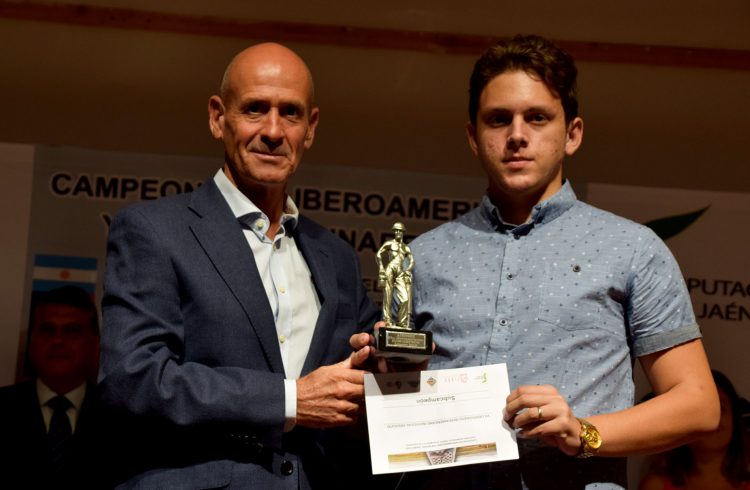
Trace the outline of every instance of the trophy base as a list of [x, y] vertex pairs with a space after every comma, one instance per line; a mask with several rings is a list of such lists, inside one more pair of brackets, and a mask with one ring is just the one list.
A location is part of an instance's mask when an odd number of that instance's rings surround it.
[[382, 327], [377, 330], [376, 341], [377, 356], [387, 359], [389, 362], [408, 363], [420, 363], [430, 358], [432, 354], [432, 332], [393, 327]]

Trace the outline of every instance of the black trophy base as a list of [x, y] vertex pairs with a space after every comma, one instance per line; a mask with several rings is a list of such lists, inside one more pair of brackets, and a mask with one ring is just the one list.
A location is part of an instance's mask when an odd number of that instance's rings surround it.
[[407, 363], [420, 363], [430, 358], [432, 354], [432, 332], [428, 331], [418, 331], [411, 329], [392, 327], [382, 327], [377, 330], [376, 341], [377, 356], [385, 358], [390, 362]]

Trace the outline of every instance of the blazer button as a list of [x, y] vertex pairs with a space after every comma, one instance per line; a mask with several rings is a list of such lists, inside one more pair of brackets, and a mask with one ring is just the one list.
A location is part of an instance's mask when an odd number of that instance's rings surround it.
[[289, 476], [293, 473], [294, 467], [292, 462], [287, 460], [283, 460], [281, 463], [280, 469], [281, 473], [285, 476]]

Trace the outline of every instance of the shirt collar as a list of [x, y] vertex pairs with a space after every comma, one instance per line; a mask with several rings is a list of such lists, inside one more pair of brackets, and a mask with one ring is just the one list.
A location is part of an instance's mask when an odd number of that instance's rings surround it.
[[[69, 400], [76, 410], [80, 410], [85, 396], [86, 384], [85, 382], [67, 393], [62, 394]], [[45, 405], [54, 397], [59, 394], [55, 392], [41, 381], [41, 380], [37, 378], [36, 383], [36, 387], [39, 400], [41, 406]]]
[[565, 180], [562, 186], [557, 192], [547, 199], [535, 205], [532, 211], [530, 219], [526, 223], [519, 225], [505, 223], [502, 219], [500, 212], [487, 195], [484, 196], [480, 205], [484, 216], [490, 221], [496, 229], [524, 231], [527, 232], [537, 224], [554, 220], [574, 205], [577, 200], [577, 198], [569, 181]]
[[[249, 222], [256, 222], [259, 218], [265, 222], [263, 228], [249, 227], [256, 233], [264, 234], [269, 225], [269, 219], [259, 208], [230, 181], [223, 171], [223, 169], [219, 169], [215, 175], [214, 180], [219, 190], [227, 202], [236, 218], [242, 218], [241, 223], [246, 224]], [[280, 220], [281, 227], [287, 236], [291, 236], [298, 223], [299, 215], [299, 211], [291, 196], [287, 195], [285, 203], [285, 208]]]

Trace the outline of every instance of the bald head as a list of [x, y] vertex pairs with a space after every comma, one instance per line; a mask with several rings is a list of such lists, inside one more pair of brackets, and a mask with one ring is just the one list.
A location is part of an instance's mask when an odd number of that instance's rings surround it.
[[[223, 141], [225, 156], [224, 174], [273, 220], [284, 209], [286, 185], [301, 161], [303, 155], [312, 145], [319, 118], [319, 109], [313, 105], [313, 84], [310, 72], [304, 61], [290, 49], [275, 43], [264, 43], [247, 48], [236, 55], [225, 71], [220, 94], [208, 98], [209, 127], [214, 138]], [[259, 203], [262, 198], [268, 205], [266, 210]]]
[[220, 96], [224, 101], [235, 94], [237, 87], [242, 87], [248, 82], [243, 75], [249, 72], [259, 71], [283, 74], [287, 79], [304, 80], [305, 88], [308, 94], [308, 106], [312, 108], [314, 101], [314, 87], [311, 72], [302, 58], [290, 49], [282, 45], [268, 42], [251, 46], [240, 52], [232, 59], [225, 70], [220, 87]]

